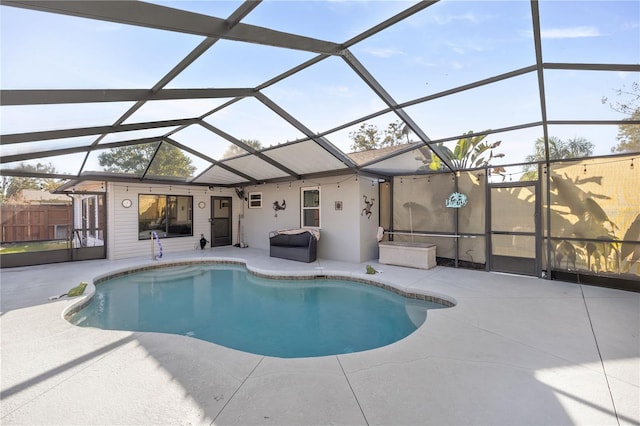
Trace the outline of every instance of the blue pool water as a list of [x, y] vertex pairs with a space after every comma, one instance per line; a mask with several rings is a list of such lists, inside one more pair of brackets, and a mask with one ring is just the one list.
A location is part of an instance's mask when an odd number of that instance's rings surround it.
[[329, 279], [299, 280], [272, 280], [251, 275], [244, 267], [233, 265], [192, 265], [151, 270], [110, 279], [97, 285], [96, 293], [91, 303], [70, 318], [71, 322], [79, 326], [121, 330], [163, 332], [189, 336], [250, 353], [286, 358], [320, 356], [362, 351], [390, 344], [407, 336], [425, 321], [428, 309], [443, 308], [440, 304], [406, 298], [366, 284]]

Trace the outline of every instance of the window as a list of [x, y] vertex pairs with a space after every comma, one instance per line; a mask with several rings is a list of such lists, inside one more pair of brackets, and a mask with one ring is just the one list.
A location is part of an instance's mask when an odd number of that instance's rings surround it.
[[320, 187], [307, 187], [305, 188], [301, 188], [301, 196], [302, 200], [301, 207], [301, 221], [302, 227], [320, 228], [321, 221], [320, 220]]
[[155, 231], [160, 238], [167, 238], [193, 235], [192, 226], [192, 217], [193, 197], [189, 196], [144, 195], [139, 195], [139, 240], [151, 239], [151, 234]]
[[262, 192], [253, 192], [249, 193], [248, 207], [251, 208], [262, 208]]

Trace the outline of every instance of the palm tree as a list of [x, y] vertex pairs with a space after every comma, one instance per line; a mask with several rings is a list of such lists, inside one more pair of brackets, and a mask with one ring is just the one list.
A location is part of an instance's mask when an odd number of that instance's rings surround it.
[[[549, 156], [550, 160], [566, 159], [588, 157], [592, 155], [594, 147], [593, 143], [583, 137], [577, 137], [571, 138], [565, 141], [555, 136], [550, 136], [548, 140]], [[534, 149], [536, 153], [525, 156], [525, 160], [528, 164], [523, 166], [524, 173], [520, 180], [538, 180], [538, 167], [537, 163], [545, 160], [545, 143], [543, 137], [536, 139]]]
[[[487, 136], [486, 134], [472, 136], [474, 132], [470, 131], [463, 134], [463, 137], [458, 140], [453, 150], [441, 143], [435, 145], [451, 162], [456, 170], [462, 170], [489, 166], [492, 159], [505, 157], [502, 153], [495, 154], [493, 150], [500, 146], [501, 141], [489, 143], [484, 140]], [[444, 167], [441, 158], [434, 154], [430, 154], [430, 160], [429, 169], [435, 171], [442, 170]], [[501, 167], [494, 167], [492, 172], [502, 175], [506, 171]]]

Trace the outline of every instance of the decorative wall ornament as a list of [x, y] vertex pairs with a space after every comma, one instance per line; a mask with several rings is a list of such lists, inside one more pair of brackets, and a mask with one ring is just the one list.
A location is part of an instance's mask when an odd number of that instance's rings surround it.
[[244, 188], [235, 188], [235, 191], [236, 193], [239, 198], [245, 200], [243, 201], [248, 201], [248, 199], [245, 195], [245, 191]]
[[457, 192], [453, 192], [453, 193], [449, 195], [445, 202], [445, 206], [451, 208], [459, 208], [465, 206], [467, 203], [467, 196], [461, 193]]
[[371, 209], [374, 203], [375, 199], [373, 197], [369, 202], [366, 195], [363, 195], [365, 206], [362, 210], [361, 215], [362, 217], [366, 214], [368, 219], [370, 219], [372, 214]]
[[282, 204], [279, 204], [278, 200], [273, 203], [273, 208], [275, 212], [275, 213], [274, 217], [278, 217], [278, 216], [277, 212], [280, 210], [285, 210], [286, 208], [286, 202], [283, 198]]

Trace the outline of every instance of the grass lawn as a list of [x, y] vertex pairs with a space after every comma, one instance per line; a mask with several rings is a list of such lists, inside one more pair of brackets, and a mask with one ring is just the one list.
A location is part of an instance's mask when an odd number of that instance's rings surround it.
[[32, 252], [54, 250], [67, 249], [67, 240], [59, 240], [57, 241], [26, 242], [14, 243], [7, 243], [0, 246], [0, 254], [10, 254]]

